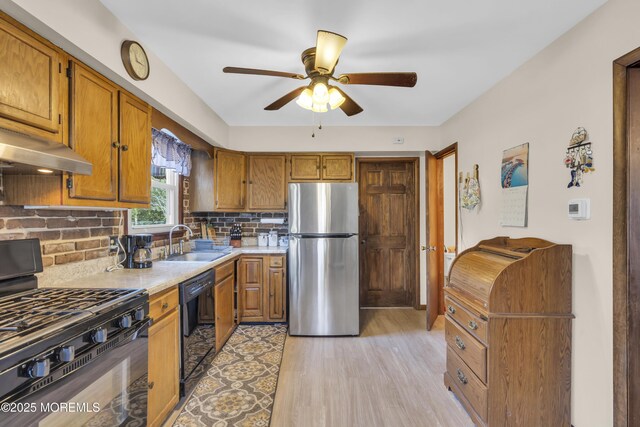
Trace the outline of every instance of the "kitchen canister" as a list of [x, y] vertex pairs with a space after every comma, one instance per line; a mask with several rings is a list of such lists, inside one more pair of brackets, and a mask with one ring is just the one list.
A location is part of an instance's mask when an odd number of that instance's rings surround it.
[[268, 241], [268, 245], [271, 246], [278, 246], [278, 232], [276, 231], [271, 231], [269, 234]]
[[267, 233], [259, 233], [258, 236], [258, 246], [263, 247], [268, 245], [268, 237]]

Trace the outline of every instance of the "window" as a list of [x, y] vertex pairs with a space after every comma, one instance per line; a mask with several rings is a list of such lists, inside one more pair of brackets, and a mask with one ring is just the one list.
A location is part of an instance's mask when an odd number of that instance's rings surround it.
[[179, 223], [179, 189], [180, 178], [178, 173], [174, 170], [152, 166], [152, 173], [151, 201], [149, 209], [133, 209], [129, 210], [129, 233], [156, 233], [169, 231], [171, 227]]

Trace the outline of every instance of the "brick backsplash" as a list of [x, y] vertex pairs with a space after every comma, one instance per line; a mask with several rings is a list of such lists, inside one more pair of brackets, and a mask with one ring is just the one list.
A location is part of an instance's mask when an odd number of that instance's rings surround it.
[[[260, 233], [268, 233], [273, 230], [277, 231], [279, 235], [288, 235], [287, 213], [280, 212], [276, 213], [267, 212], [255, 213], [193, 213], [193, 221], [198, 224], [205, 222], [215, 227], [217, 236], [222, 237], [229, 237], [230, 227], [236, 223], [241, 224], [244, 237], [255, 237]], [[261, 218], [284, 218], [284, 224], [272, 224], [259, 222]]]
[[9, 240], [29, 238], [39, 238], [41, 242], [42, 256], [44, 267], [92, 260], [109, 256], [109, 236], [118, 234], [121, 211], [73, 210], [43, 210], [25, 209], [19, 206], [0, 206], [0, 240]]

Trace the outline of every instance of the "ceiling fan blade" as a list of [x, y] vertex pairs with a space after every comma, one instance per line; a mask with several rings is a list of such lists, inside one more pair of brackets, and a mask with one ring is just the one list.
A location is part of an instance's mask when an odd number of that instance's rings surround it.
[[414, 87], [417, 81], [417, 74], [413, 72], [380, 72], [376, 73], [352, 73], [340, 75], [337, 79], [340, 83], [348, 84], [375, 85], [409, 87]]
[[291, 101], [298, 97], [307, 86], [302, 86], [292, 91], [275, 101], [263, 109], [271, 111], [274, 110], [278, 110]]
[[244, 68], [236, 67], [226, 67], [222, 69], [224, 73], [246, 74], [253, 75], [259, 75], [280, 77], [291, 78], [301, 80], [308, 78], [300, 74], [283, 72], [279, 71], [275, 71], [259, 69]]
[[356, 102], [340, 89], [336, 87], [336, 88], [345, 99], [345, 100], [339, 108], [348, 116], [352, 116], [358, 114], [364, 110], [359, 106]]
[[339, 58], [342, 50], [347, 41], [347, 38], [339, 34], [323, 30], [319, 30], [317, 33], [317, 37], [315, 55], [315, 69], [322, 74], [330, 74], [332, 73]]

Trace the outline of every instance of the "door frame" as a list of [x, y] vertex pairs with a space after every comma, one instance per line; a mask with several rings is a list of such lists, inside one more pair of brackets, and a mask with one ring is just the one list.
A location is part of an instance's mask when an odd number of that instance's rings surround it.
[[640, 261], [637, 256], [640, 249], [635, 241], [640, 231], [640, 224], [635, 218], [638, 214], [632, 210], [638, 206], [639, 201], [631, 194], [634, 184], [640, 177], [631, 163], [638, 164], [637, 156], [633, 156], [633, 152], [637, 150], [629, 139], [629, 118], [631, 110], [628, 100], [628, 69], [640, 62], [640, 47], [613, 62], [613, 247], [613, 403], [614, 425], [618, 427], [631, 425], [630, 416], [637, 419], [640, 414], [636, 401], [640, 396], [640, 383], [634, 378], [634, 374], [640, 367], [635, 363], [631, 353], [640, 346], [640, 336], [632, 334], [631, 324], [640, 318], [640, 278], [630, 272], [640, 270]]
[[413, 164], [414, 174], [414, 205], [416, 221], [414, 227], [414, 258], [415, 267], [413, 301], [411, 305], [414, 309], [420, 309], [420, 229], [420, 178], [419, 157], [356, 157], [355, 181], [358, 182], [361, 163], [390, 163], [394, 162], [409, 163]]
[[437, 162], [437, 232], [437, 238], [436, 253], [438, 265], [438, 299], [439, 303], [438, 310], [439, 315], [444, 314], [444, 279], [442, 279], [442, 269], [444, 265], [444, 170], [443, 163], [444, 159], [452, 155], [455, 155], [454, 195], [455, 199], [455, 235], [456, 255], [458, 252], [459, 237], [458, 218], [459, 207], [458, 186], [458, 142], [454, 143], [434, 154]]

